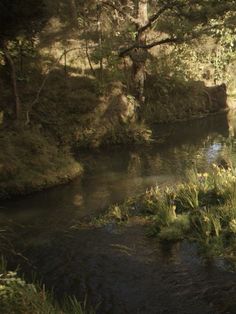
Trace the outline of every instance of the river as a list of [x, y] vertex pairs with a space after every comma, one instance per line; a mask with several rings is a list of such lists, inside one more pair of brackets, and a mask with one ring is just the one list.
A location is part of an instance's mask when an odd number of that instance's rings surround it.
[[83, 224], [83, 220], [98, 214], [110, 205], [142, 192], [154, 185], [173, 185], [185, 179], [191, 169], [196, 168], [202, 171], [208, 170], [213, 162], [217, 162], [223, 158], [235, 165], [236, 159], [236, 120], [232, 112], [207, 118], [168, 125], [154, 126], [154, 142], [150, 145], [123, 147], [114, 147], [101, 150], [78, 152], [78, 159], [83, 163], [85, 171], [83, 176], [66, 185], [57, 187], [21, 198], [1, 202], [0, 220], [9, 228], [11, 242], [15, 254], [9, 258], [9, 264], [12, 268], [20, 264], [20, 270], [29, 279], [33, 271], [49, 288], [53, 288], [55, 295], [59, 299], [66, 295], [74, 295], [82, 299], [87, 295], [90, 303], [94, 306], [98, 306], [97, 313], [109, 313], [113, 314], [134, 313], [148, 314], [163, 313], [236, 313], [236, 274], [226, 269], [221, 259], [207, 262], [199, 256], [195, 246], [186, 242], [170, 246], [162, 246], [154, 239], [150, 239], [145, 236], [146, 224], [142, 219], [134, 219], [125, 226], [117, 228], [91, 228]]

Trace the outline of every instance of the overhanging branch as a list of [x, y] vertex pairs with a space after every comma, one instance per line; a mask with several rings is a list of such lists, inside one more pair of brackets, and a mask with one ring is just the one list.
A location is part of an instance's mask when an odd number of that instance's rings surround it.
[[143, 32], [147, 29], [151, 27], [152, 25], [162, 14], [163, 13], [168, 9], [170, 8], [170, 4], [166, 5], [159, 10], [158, 11], [158, 12], [153, 15], [149, 18], [149, 20], [147, 24], [143, 26], [138, 29], [138, 33], [142, 33]]
[[119, 57], [124, 57], [130, 54], [128, 53], [135, 49], [145, 49], [147, 50], [153, 48], [153, 47], [169, 43], [175, 43], [180, 42], [180, 39], [173, 37], [169, 37], [164, 39], [156, 41], [155, 41], [151, 43], [147, 44], [140, 44], [136, 43], [133, 45], [121, 51], [120, 50]]

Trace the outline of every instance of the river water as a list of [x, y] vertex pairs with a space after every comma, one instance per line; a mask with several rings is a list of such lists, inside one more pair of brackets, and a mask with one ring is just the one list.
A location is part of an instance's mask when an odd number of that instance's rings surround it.
[[185, 242], [169, 247], [163, 247], [154, 239], [150, 240], [145, 235], [145, 222], [139, 219], [130, 222], [127, 226], [113, 229], [85, 227], [81, 222], [86, 217], [96, 215], [112, 204], [142, 192], [154, 185], [173, 185], [185, 179], [190, 169], [196, 168], [201, 171], [207, 170], [213, 162], [218, 162], [223, 158], [235, 165], [236, 159], [236, 120], [232, 112], [198, 120], [154, 127], [154, 142], [149, 146], [115, 147], [91, 152], [78, 152], [78, 159], [83, 163], [85, 171], [83, 176], [68, 184], [22, 198], [1, 202], [0, 219], [9, 228], [11, 243], [14, 253], [10, 259], [11, 268], [19, 264], [21, 271], [30, 277], [31, 272], [36, 272], [49, 289], [53, 288], [58, 300], [65, 295], [74, 295], [82, 299], [87, 295], [92, 306], [98, 305], [97, 313], [109, 313], [113, 314], [134, 313], [150, 314], [157, 313], [236, 313], [236, 275], [225, 269], [221, 260], [206, 262], [199, 256], [195, 247]]

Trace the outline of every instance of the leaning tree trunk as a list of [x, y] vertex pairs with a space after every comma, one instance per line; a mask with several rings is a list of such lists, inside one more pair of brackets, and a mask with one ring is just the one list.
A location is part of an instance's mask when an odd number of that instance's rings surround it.
[[14, 62], [5, 44], [3, 44], [3, 50], [4, 56], [6, 61], [9, 66], [11, 72], [11, 76], [13, 91], [15, 102], [15, 118], [18, 123], [20, 119], [21, 108], [21, 104], [18, 90], [17, 79], [16, 70]]
[[[132, 79], [134, 83], [134, 91], [136, 96], [140, 103], [140, 104], [144, 103], [145, 99], [144, 94], [144, 86], [146, 74], [146, 69], [147, 51], [141, 48], [137, 48], [132, 51], [130, 55], [132, 62]], [[142, 46], [146, 44], [146, 36], [145, 32], [139, 30], [148, 23], [148, 0], [139, 0], [138, 4], [137, 19], [138, 22], [136, 40], [137, 46]]]

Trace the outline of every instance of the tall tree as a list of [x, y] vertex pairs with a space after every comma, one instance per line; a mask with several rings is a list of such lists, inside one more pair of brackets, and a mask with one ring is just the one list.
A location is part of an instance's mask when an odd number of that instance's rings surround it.
[[6, 69], [10, 72], [11, 82], [13, 89], [13, 93], [15, 101], [15, 118], [17, 121], [20, 120], [21, 110], [21, 105], [17, 81], [17, 73], [13, 58], [9, 49], [9, 44], [15, 41], [18, 36], [23, 36], [26, 38], [31, 38], [36, 35], [41, 28], [45, 21], [43, 18], [44, 14], [44, 6], [42, 1], [38, 0], [14, 0], [10, 1], [6, 0], [0, 0], [0, 49], [2, 51], [5, 61], [5, 65]]
[[120, 34], [125, 39], [124, 32], [128, 30], [134, 35], [129, 38], [132, 39], [119, 46], [119, 57], [125, 57], [129, 56], [132, 63], [132, 76], [134, 84], [134, 89], [135, 95], [141, 103], [144, 102], [144, 93], [145, 71], [146, 63], [148, 56], [148, 52], [151, 48], [165, 44], [182, 43], [197, 38], [203, 34], [210, 34], [212, 27], [216, 28], [218, 25], [217, 23], [211, 24], [212, 19], [220, 20], [229, 12], [235, 12], [235, 0], [222, 1], [216, 0], [161, 0], [157, 1], [151, 0], [102, 0], [98, 2], [104, 9], [108, 8], [116, 13], [117, 18], [123, 21], [123, 34], [121, 30]]

